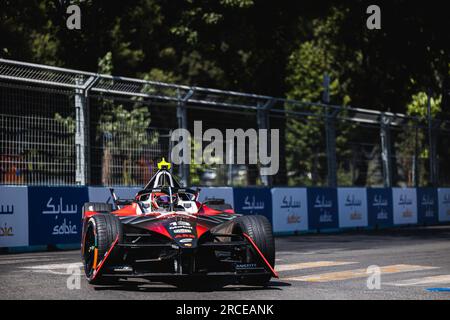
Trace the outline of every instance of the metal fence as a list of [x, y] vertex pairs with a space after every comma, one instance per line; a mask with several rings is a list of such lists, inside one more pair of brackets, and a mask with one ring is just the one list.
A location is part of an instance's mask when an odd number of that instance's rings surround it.
[[223, 132], [227, 129], [280, 129], [280, 168], [278, 174], [271, 176], [261, 175], [262, 164], [181, 165], [173, 168], [185, 183], [200, 185], [294, 185], [317, 186], [405, 186], [450, 185], [450, 169], [446, 162], [450, 140], [450, 122], [434, 119], [430, 122], [402, 115], [327, 103], [326, 94], [323, 102], [309, 103], [273, 97], [125, 78], [0, 59], [0, 184], [53, 185], [144, 185], [154, 171], [157, 161], [163, 156], [170, 159], [172, 129], [183, 128], [193, 132], [193, 121], [202, 120], [203, 129], [216, 128]]

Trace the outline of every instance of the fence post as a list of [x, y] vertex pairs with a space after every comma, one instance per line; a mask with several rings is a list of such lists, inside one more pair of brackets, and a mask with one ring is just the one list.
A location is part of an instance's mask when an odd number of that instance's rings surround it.
[[[272, 99], [263, 104], [259, 101], [257, 107], [257, 121], [258, 129], [264, 129], [268, 131], [267, 138], [267, 153], [271, 155], [271, 137], [269, 133], [270, 128], [269, 115], [269, 111], [272, 106], [274, 101]], [[272, 186], [272, 176], [264, 175], [260, 174], [261, 180], [264, 186]]]
[[428, 120], [429, 152], [429, 184], [432, 186], [436, 186], [437, 184], [436, 158], [436, 142], [435, 131], [433, 127], [433, 122], [431, 110], [431, 93], [432, 92], [428, 91], [427, 98], [427, 108]]
[[380, 119], [380, 127], [381, 149], [382, 149], [381, 154], [383, 169], [384, 187], [392, 187], [392, 161], [391, 146], [390, 123], [390, 118], [386, 116], [383, 112]]
[[[337, 187], [337, 171], [336, 160], [337, 162], [336, 153], [336, 140], [335, 117], [335, 112], [329, 109], [331, 108], [326, 105], [325, 114], [326, 147], [327, 155], [327, 161], [328, 187]], [[328, 74], [325, 74], [323, 83], [324, 89], [323, 93], [322, 100], [324, 104], [329, 104], [330, 100], [330, 78]]]
[[76, 163], [75, 168], [75, 183], [78, 185], [86, 185], [88, 182], [88, 173], [89, 171], [87, 166], [88, 160], [88, 113], [87, 100], [83, 86], [84, 82], [82, 78], [76, 77], [75, 82], [78, 87], [75, 91], [75, 95], [74, 99], [75, 105], [75, 115], [76, 119], [75, 134]]
[[[193, 92], [191, 89], [183, 98], [177, 88], [177, 94], [178, 98], [177, 105], [177, 110], [178, 128], [188, 130], [188, 121], [187, 116], [186, 101], [192, 96]], [[179, 170], [180, 174], [181, 184], [187, 186], [189, 185], [190, 181], [190, 164], [186, 164], [182, 163], [184, 164], [180, 164]]]

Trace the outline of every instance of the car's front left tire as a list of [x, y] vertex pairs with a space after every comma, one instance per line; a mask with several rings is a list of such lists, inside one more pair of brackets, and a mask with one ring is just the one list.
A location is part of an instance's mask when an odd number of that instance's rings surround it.
[[[266, 217], [259, 215], [240, 216], [234, 220], [233, 234], [237, 234], [244, 233], [248, 235], [256, 245], [264, 256], [270, 265], [274, 268], [275, 262], [275, 246], [272, 228], [271, 224]], [[265, 275], [249, 275], [242, 278], [241, 283], [246, 285], [263, 286], [267, 285], [271, 278], [271, 274]], [[260, 262], [260, 258], [255, 250], [248, 250], [246, 263]]]

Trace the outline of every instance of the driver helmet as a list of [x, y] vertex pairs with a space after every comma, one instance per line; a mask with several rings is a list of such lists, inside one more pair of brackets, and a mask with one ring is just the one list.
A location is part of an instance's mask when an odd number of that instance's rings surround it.
[[166, 194], [162, 193], [158, 193], [154, 195], [153, 200], [153, 204], [156, 208], [160, 208], [169, 209], [170, 207], [170, 196]]

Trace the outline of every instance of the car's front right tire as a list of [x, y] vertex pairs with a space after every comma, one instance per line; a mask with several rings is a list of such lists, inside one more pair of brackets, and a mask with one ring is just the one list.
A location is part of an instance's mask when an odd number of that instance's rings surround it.
[[[121, 240], [122, 234], [122, 227], [121, 223], [117, 217], [111, 214], [98, 214], [89, 218], [85, 230], [83, 248], [83, 259], [84, 269], [88, 282], [92, 284], [105, 284], [114, 283], [115, 278], [111, 277], [102, 277], [101, 272], [95, 275], [95, 271], [117, 237]], [[113, 250], [108, 258], [109, 261], [114, 260], [116, 252]]]

